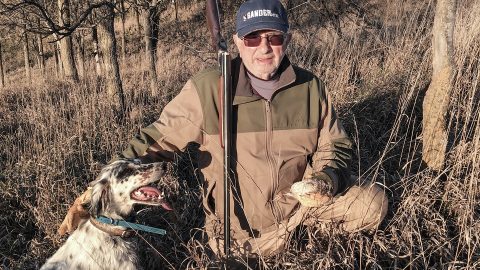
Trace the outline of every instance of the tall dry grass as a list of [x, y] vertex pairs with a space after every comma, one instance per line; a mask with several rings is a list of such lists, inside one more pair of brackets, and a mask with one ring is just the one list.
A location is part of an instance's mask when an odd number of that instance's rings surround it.
[[[459, 3], [455, 33], [455, 62], [458, 70], [449, 111], [449, 151], [445, 170], [439, 173], [423, 169], [421, 162], [421, 104], [431, 76], [431, 53], [430, 44], [434, 5], [433, 1], [389, 1], [378, 3], [372, 1], [375, 5], [363, 19], [351, 14], [341, 19], [340, 32], [323, 21], [320, 29], [314, 2], [295, 8], [292, 24], [294, 38], [288, 52], [292, 61], [315, 72], [325, 81], [357, 149], [353, 170], [362, 178], [369, 178], [387, 187], [391, 208], [386, 220], [377, 231], [346, 235], [333, 226], [325, 228], [299, 228], [290, 241], [288, 249], [283, 254], [261, 260], [261, 265], [268, 269], [478, 269], [480, 265], [480, 195], [479, 178], [480, 141], [479, 108], [480, 4], [472, 0]], [[9, 85], [0, 91], [0, 242], [0, 264], [2, 268], [35, 269], [65, 240], [56, 235], [56, 229], [70, 204], [99, 170], [116, 152], [121, 151], [131, 136], [158, 116], [162, 108], [178, 91], [191, 75], [213, 63], [214, 55], [207, 52], [207, 30], [203, 28], [202, 5], [197, 3], [193, 8], [184, 6], [180, 11], [180, 22], [175, 22], [170, 12], [162, 17], [163, 32], [158, 51], [159, 96], [150, 96], [138, 36], [130, 26], [128, 51], [133, 52], [120, 67], [130, 113], [125, 123], [117, 123], [101, 80], [95, 78], [92, 65], [83, 81], [76, 85], [67, 83], [49, 73], [45, 80], [36, 75], [33, 84], [24, 84], [21, 70], [9, 74]], [[203, 217], [200, 207], [200, 181], [195, 164], [195, 148], [191, 147], [172, 164], [164, 186], [169, 189], [176, 212], [167, 214], [155, 209], [143, 210], [140, 214], [142, 219], [165, 228], [170, 232], [166, 238], [142, 234], [140, 252], [146, 269], [177, 269], [205, 267], [212, 263], [203, 252], [201, 225]], [[126, 25], [134, 25], [132, 18]]]

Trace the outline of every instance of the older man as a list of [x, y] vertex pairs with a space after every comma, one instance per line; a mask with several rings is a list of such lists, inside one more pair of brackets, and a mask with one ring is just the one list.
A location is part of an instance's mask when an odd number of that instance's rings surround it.
[[[313, 225], [325, 222], [338, 222], [347, 231], [376, 228], [384, 217], [387, 209], [387, 202], [383, 190], [374, 185], [354, 185], [348, 169], [351, 158], [351, 143], [333, 107], [332, 101], [323, 84], [314, 74], [291, 64], [285, 53], [291, 38], [286, 12], [280, 1], [264, 0], [251, 0], [242, 4], [237, 14], [236, 33], [233, 38], [240, 54], [232, 63], [234, 97], [233, 106], [234, 140], [233, 144], [234, 172], [231, 201], [231, 224], [232, 252], [240, 256], [270, 255], [282, 250], [291, 231], [300, 224]], [[188, 143], [194, 142], [200, 145], [199, 163], [205, 180], [203, 204], [206, 215], [206, 228], [209, 238], [209, 244], [215, 253], [221, 254], [223, 242], [223, 153], [219, 136], [219, 72], [215, 69], [208, 69], [197, 74], [189, 80], [181, 91], [164, 109], [157, 121], [141, 130], [140, 134], [134, 138], [120, 156], [127, 158], [139, 158], [145, 162], [171, 160], [173, 153], [185, 149]], [[312, 190], [302, 193], [303, 183]], [[290, 189], [297, 182], [295, 190]]]

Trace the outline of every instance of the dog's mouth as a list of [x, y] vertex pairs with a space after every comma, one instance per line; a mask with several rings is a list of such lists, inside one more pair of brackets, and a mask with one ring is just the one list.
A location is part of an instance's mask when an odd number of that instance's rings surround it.
[[141, 204], [159, 206], [167, 210], [172, 210], [172, 208], [169, 203], [165, 201], [165, 197], [163, 193], [157, 188], [153, 186], [149, 185], [150, 186], [143, 186], [131, 192], [130, 196], [134, 201], [135, 199], [136, 203]]

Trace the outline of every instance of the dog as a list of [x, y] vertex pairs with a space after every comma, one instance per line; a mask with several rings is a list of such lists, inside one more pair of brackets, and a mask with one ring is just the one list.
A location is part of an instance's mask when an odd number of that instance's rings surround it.
[[93, 217], [104, 216], [114, 219], [127, 220], [134, 212], [134, 204], [161, 206], [165, 209], [171, 210], [170, 206], [165, 200], [164, 195], [155, 185], [165, 173], [165, 163], [142, 164], [137, 160], [118, 160], [104, 167], [97, 178], [90, 184], [92, 191], [90, 206], [89, 210], [91, 218], [80, 223], [77, 230], [73, 232], [55, 254], [46, 261], [40, 270], [63, 269], [141, 269], [137, 256], [137, 243], [133, 238], [127, 237], [135, 233], [127, 228], [98, 222]]

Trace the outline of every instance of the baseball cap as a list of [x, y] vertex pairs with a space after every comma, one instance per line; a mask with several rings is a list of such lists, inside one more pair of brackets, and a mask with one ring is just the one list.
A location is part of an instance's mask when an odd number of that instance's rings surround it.
[[289, 27], [287, 13], [280, 1], [276, 0], [250, 0], [243, 3], [238, 10], [236, 18], [236, 29], [237, 35], [241, 38], [252, 32], [260, 30], [276, 30], [285, 33], [288, 31]]

